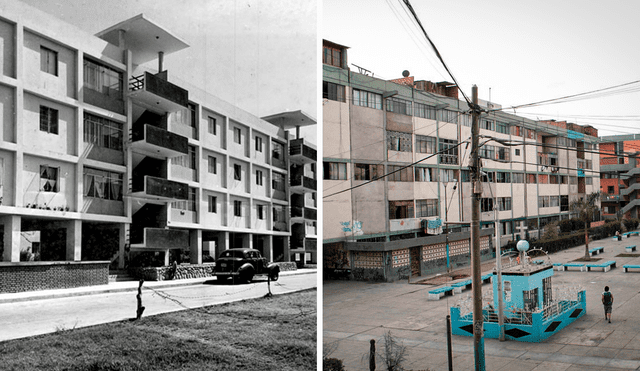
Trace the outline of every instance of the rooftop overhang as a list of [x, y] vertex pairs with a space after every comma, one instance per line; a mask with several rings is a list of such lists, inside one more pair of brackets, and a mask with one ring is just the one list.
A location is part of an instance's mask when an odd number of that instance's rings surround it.
[[97, 33], [96, 36], [101, 38], [108, 42], [117, 46], [120, 45], [119, 31], [124, 30], [124, 48], [131, 50], [133, 55], [133, 63], [139, 65], [154, 60], [158, 58], [158, 53], [162, 52], [166, 55], [177, 52], [190, 46], [183, 40], [157, 24], [143, 14], [140, 14], [129, 19], [119, 23], [107, 29]]
[[262, 119], [286, 130], [290, 129], [294, 129], [297, 127], [301, 127], [315, 125], [317, 124], [316, 120], [307, 114], [300, 110], [296, 111], [284, 112], [264, 117]]

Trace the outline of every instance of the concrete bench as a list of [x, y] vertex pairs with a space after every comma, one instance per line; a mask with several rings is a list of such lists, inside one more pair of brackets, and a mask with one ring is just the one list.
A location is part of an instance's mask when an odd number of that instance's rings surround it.
[[634, 245], [632, 246], [626, 246], [625, 248], [626, 252], [632, 252], [636, 251], [636, 246]]
[[613, 261], [607, 261], [607, 262], [599, 264], [588, 264], [586, 265], [587, 269], [587, 271], [591, 271], [594, 268], [602, 268], [602, 271], [605, 272], [609, 271], [610, 269], [615, 268], [617, 262]]
[[552, 263], [553, 267], [559, 271], [564, 270], [564, 264], [562, 263]]
[[565, 263], [563, 266], [563, 271], [567, 271], [569, 267], [570, 268], [580, 268], [580, 271], [585, 271], [587, 270], [585, 264], [583, 263]]
[[630, 269], [640, 269], [640, 265], [627, 264], [623, 266], [624, 271], [626, 274], [629, 270]]
[[450, 286], [454, 288], [454, 293], [461, 293], [463, 290], [468, 289], [472, 287], [472, 280], [470, 279], [468, 280], [467, 280], [455, 283]]
[[638, 236], [640, 235], [640, 232], [627, 232], [622, 235], [626, 235], [628, 239], [629, 238], [633, 235]]
[[492, 281], [493, 274], [491, 273], [481, 276], [481, 279], [483, 283], [491, 283]]
[[596, 255], [604, 252], [604, 247], [597, 247], [595, 248], [589, 249], [589, 252], [590, 256]]
[[432, 290], [427, 293], [429, 293], [428, 300], [439, 300], [442, 296], [447, 295], [453, 296], [454, 292], [454, 287], [449, 286], [445, 286], [437, 289]]

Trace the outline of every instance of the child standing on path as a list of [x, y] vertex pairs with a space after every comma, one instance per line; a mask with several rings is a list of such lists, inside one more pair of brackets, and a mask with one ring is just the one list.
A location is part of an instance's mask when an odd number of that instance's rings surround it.
[[609, 319], [608, 320], [608, 322], [611, 323], [611, 316], [613, 300], [614, 300], [612, 293], [609, 291], [609, 287], [605, 285], [604, 291], [602, 294], [602, 302], [604, 306], [605, 316], [605, 320]]

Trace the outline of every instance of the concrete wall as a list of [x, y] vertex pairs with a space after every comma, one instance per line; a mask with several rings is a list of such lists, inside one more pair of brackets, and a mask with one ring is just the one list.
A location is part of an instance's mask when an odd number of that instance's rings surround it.
[[[33, 33], [25, 31], [24, 36], [23, 63], [24, 78], [25, 88], [46, 91], [48, 96], [68, 97], [73, 99], [77, 98], [77, 76], [76, 69], [77, 61], [76, 52]], [[56, 52], [58, 57], [58, 76], [45, 72], [41, 71], [41, 46], [45, 47]]]
[[[51, 208], [58, 207], [69, 207], [70, 211], [76, 211], [76, 194], [77, 190], [76, 173], [76, 168], [74, 164], [62, 162], [51, 158], [44, 158], [25, 155], [24, 158], [22, 171], [23, 187], [20, 193], [23, 198], [22, 203], [25, 207], [28, 204], [36, 204], [43, 207], [46, 205]], [[41, 165], [47, 165], [58, 169], [58, 192], [46, 192], [41, 189], [40, 167]]]
[[10, 87], [6, 86], [0, 84], [0, 125], [2, 126], [2, 130], [0, 130], [0, 142], [4, 141], [5, 142], [16, 143], [16, 116], [15, 89]]
[[0, 70], [3, 75], [14, 78], [16, 77], [16, 25], [13, 23], [0, 19]]
[[[77, 136], [79, 135], [77, 125], [77, 113], [75, 109], [58, 103], [53, 101], [46, 100], [34, 95], [24, 94], [24, 106], [22, 126], [23, 128], [22, 136], [29, 139], [24, 141], [23, 146], [32, 151], [48, 157], [57, 157], [60, 155], [77, 155]], [[49, 133], [40, 130], [40, 105], [58, 110], [58, 134]]]

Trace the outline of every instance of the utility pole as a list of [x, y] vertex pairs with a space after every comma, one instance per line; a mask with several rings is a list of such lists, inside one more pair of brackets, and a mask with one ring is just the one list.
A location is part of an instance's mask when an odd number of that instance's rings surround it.
[[480, 202], [482, 191], [480, 175], [479, 146], [479, 121], [478, 90], [477, 86], [473, 84], [472, 91], [472, 125], [471, 170], [473, 194], [472, 201], [471, 244], [472, 281], [473, 309], [473, 326], [475, 371], [485, 371], [482, 300], [482, 289], [480, 259]]
[[504, 324], [504, 307], [503, 300], [502, 277], [502, 264], [501, 266], [502, 258], [501, 254], [500, 231], [499, 212], [498, 205], [497, 182], [495, 182], [496, 193], [494, 209], [495, 221], [496, 249], [496, 262], [498, 299], [498, 314], [499, 336], [499, 341], [505, 341]]

